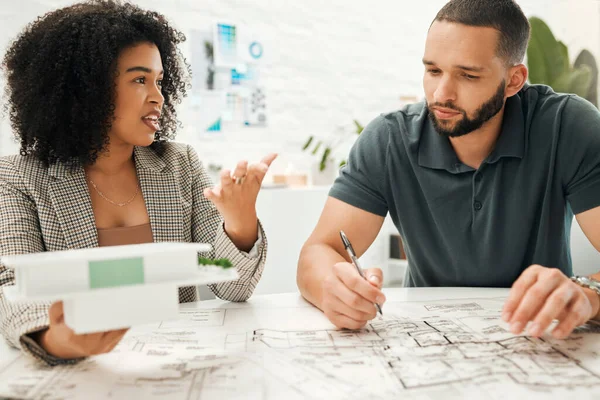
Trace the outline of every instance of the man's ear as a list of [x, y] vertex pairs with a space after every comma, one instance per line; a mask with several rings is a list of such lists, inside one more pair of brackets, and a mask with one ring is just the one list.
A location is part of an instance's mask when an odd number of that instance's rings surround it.
[[506, 97], [510, 97], [514, 95], [520, 91], [527, 81], [528, 75], [528, 71], [527, 67], [523, 64], [519, 64], [510, 68], [507, 82], [508, 82], [506, 90]]

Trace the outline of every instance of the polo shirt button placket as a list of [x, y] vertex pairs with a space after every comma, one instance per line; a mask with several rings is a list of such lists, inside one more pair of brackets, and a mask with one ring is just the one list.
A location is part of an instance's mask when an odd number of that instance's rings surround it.
[[474, 201], [473, 206], [475, 211], [480, 211], [482, 208], [482, 203], [479, 201]]

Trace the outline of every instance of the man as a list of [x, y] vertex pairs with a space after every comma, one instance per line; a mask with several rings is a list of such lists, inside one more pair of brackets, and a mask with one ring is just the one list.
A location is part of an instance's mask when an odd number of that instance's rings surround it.
[[557, 94], [545, 86], [526, 84], [528, 72], [523, 63], [530, 32], [528, 21], [519, 6], [512, 0], [452, 0], [439, 12], [429, 29], [423, 61], [426, 102], [408, 106], [400, 111], [380, 116], [370, 123], [352, 149], [348, 162], [333, 186], [319, 222], [300, 253], [297, 281], [303, 297], [321, 309], [337, 327], [355, 329], [362, 327], [377, 314], [373, 303], [383, 303], [386, 297], [380, 290], [383, 278], [381, 269], [366, 270], [368, 282], [362, 279], [348, 260], [338, 232], [344, 230], [359, 257], [373, 243], [388, 211], [402, 236], [409, 263], [406, 279], [407, 286], [469, 286], [512, 287], [501, 316], [516, 335], [526, 328], [529, 335], [541, 336], [556, 318], [560, 322], [551, 333], [559, 339], [568, 336], [575, 327], [599, 316], [600, 296], [593, 290], [568, 278], [572, 275], [569, 235], [573, 214], [595, 248], [600, 250], [600, 113], [591, 104], [573, 95]]

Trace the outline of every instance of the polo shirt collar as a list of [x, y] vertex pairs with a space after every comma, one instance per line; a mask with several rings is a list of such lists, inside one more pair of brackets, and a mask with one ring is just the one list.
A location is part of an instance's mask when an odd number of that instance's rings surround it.
[[[501, 133], [494, 149], [484, 162], [487, 163], [494, 163], [504, 157], [510, 157], [523, 158], [525, 143], [525, 126], [521, 100], [519, 95], [515, 95], [507, 99], [506, 104]], [[420, 166], [428, 168], [446, 170], [452, 173], [464, 172], [464, 167], [458, 158], [448, 138], [438, 134], [428, 116], [424, 125], [419, 145], [418, 162]]]
[[501, 134], [494, 149], [487, 159], [486, 163], [494, 163], [504, 157], [512, 157], [522, 159], [524, 154], [525, 142], [525, 120], [520, 96], [517, 94], [507, 99]]
[[435, 169], [442, 169], [450, 172], [454, 172], [459, 161], [447, 137], [441, 136], [435, 129], [428, 115], [424, 124], [418, 151], [418, 162], [420, 166]]

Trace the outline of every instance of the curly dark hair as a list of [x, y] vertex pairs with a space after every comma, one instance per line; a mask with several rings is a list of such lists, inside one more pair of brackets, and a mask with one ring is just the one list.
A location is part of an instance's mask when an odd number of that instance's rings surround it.
[[100, 153], [104, 151], [109, 141], [108, 134], [114, 119], [115, 81], [118, 56], [124, 49], [143, 42], [150, 42], [156, 45], [160, 53], [164, 70], [162, 85], [164, 103], [159, 130], [151, 146], [159, 155], [163, 152], [164, 142], [174, 138], [176, 129], [180, 124], [177, 120], [175, 106], [184, 97], [189, 86], [190, 68], [176, 46], [185, 40], [185, 36], [169, 25], [165, 17], [156, 12], [143, 10], [134, 5], [116, 0], [92, 0], [49, 12], [28, 25], [9, 47], [2, 64], [7, 76], [7, 100], [6, 109], [16, 136], [20, 141], [22, 155], [33, 155], [47, 166], [57, 162], [85, 165], [93, 164]]

